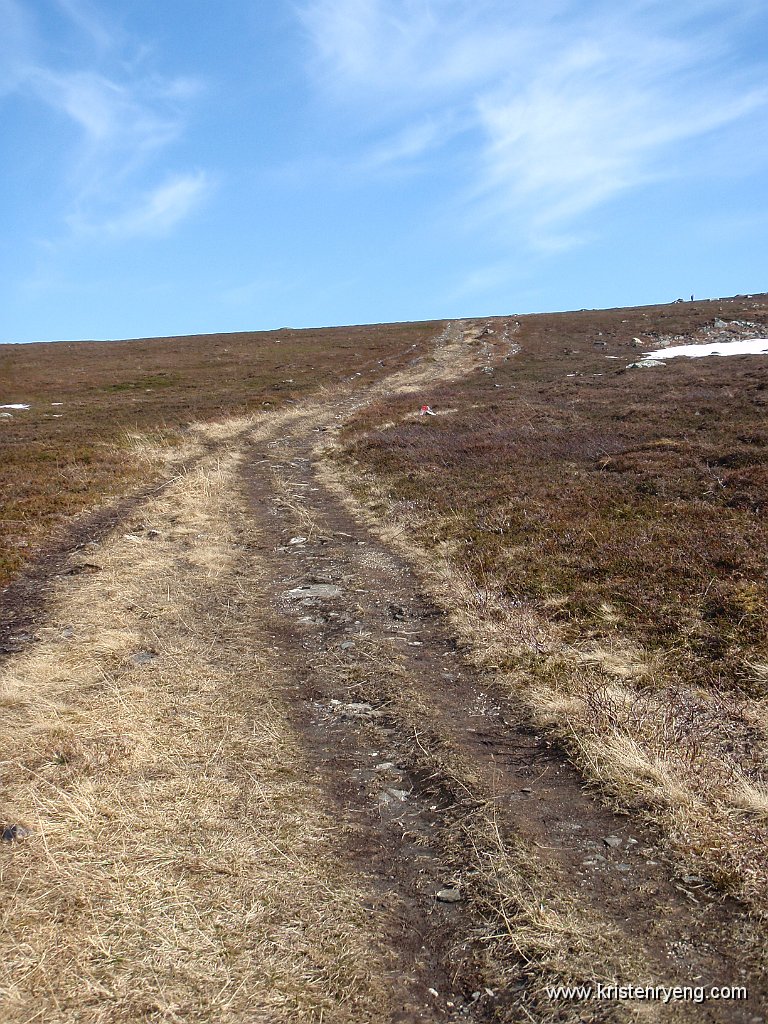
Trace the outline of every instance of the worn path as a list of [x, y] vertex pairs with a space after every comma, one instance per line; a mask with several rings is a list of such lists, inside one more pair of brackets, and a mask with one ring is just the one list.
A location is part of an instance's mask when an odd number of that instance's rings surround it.
[[[11, 650], [0, 691], [8, 724], [3, 765], [7, 822], [25, 820], [32, 835], [0, 848], [5, 932], [0, 992], [9, 1020], [98, 1021], [348, 1022], [642, 1020], [760, 1022], [762, 989], [733, 947], [740, 911], [715, 901], [700, 886], [678, 887], [651, 836], [599, 806], [561, 756], [529, 728], [513, 696], [471, 667], [413, 558], [387, 544], [336, 479], [326, 454], [340, 423], [380, 393], [412, 393], [417, 408], [426, 386], [514, 353], [514, 327], [503, 323], [491, 339], [476, 324], [455, 323], [441, 333], [431, 354], [363, 393], [354, 382], [286, 411], [205, 429], [183, 472], [160, 493], [129, 509], [115, 532], [75, 555], [31, 641]], [[674, 986], [749, 985], [749, 1002], [652, 1003], [551, 999], [546, 984], [595, 981]]]
[[[605, 980], [624, 968], [623, 983], [699, 986], [744, 984], [746, 972], [738, 949], [729, 948], [729, 931], [739, 912], [712, 900], [698, 887], [676, 885], [652, 838], [594, 802], [561, 755], [527, 727], [513, 697], [494, 691], [492, 679], [480, 677], [463, 657], [442, 613], [430, 600], [415, 570], [355, 516], [322, 459], [330, 431], [362, 403], [352, 394], [257, 432], [244, 472], [253, 510], [265, 539], [278, 655], [290, 669], [292, 714], [326, 788], [353, 826], [347, 852], [358, 865], [374, 872], [382, 897], [382, 925], [404, 958], [402, 977], [412, 976], [413, 1008], [430, 1006], [414, 1019], [515, 1017], [532, 1011], [546, 1015], [541, 972], [526, 958], [549, 960], [542, 931], [561, 929], [564, 946], [586, 940], [586, 960], [592, 959], [595, 977]], [[751, 1004], [646, 1006], [644, 1015], [666, 1019], [758, 1021], [759, 992], [753, 979]], [[477, 937], [500, 926], [509, 933], [493, 949], [501, 964], [482, 954]], [[619, 1019], [624, 1011], [616, 1004], [582, 1011]], [[420, 384], [405, 373], [388, 385], [415, 391]], [[533, 903], [551, 901], [552, 919], [546, 923]], [[529, 874], [522, 889], [508, 875], [517, 871]], [[438, 362], [437, 374], [450, 371], [451, 361]], [[514, 935], [517, 914], [522, 940]]]

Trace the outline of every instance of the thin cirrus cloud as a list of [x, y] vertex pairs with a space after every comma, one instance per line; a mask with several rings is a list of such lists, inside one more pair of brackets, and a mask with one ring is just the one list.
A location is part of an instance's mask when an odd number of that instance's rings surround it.
[[[17, 97], [36, 100], [45, 114], [72, 128], [70, 146], [59, 152], [59, 164], [51, 168], [65, 184], [69, 208], [62, 210], [61, 220], [76, 232], [84, 230], [92, 237], [101, 228], [106, 238], [165, 233], [198, 206], [210, 184], [210, 177], [197, 171], [168, 176], [157, 166], [185, 130], [188, 104], [203, 88], [197, 79], [131, 70], [137, 63], [130, 58], [138, 46], [112, 30], [86, 0], [49, 0], [64, 17], [71, 31], [69, 47], [60, 47], [56, 60], [44, 57], [48, 40], [28, 10], [14, 0], [0, 0], [0, 25], [5, 30], [6, 46], [0, 42], [0, 57], [9, 56], [5, 74], [0, 77], [0, 88], [7, 104]], [[137, 206], [135, 195], [143, 191], [144, 197]], [[161, 185], [150, 183], [162, 173]]]
[[87, 216], [76, 214], [70, 217], [71, 226], [80, 234], [100, 235], [119, 240], [143, 236], [158, 237], [166, 235], [200, 206], [212, 187], [210, 176], [204, 170], [188, 174], [174, 175], [161, 185], [146, 192], [131, 205], [126, 205], [115, 217], [103, 216], [97, 220], [89, 220]]
[[[732, 39], [760, 14], [759, 4], [733, 5], [721, 0], [684, 0], [673, 7], [650, 0], [628, 0], [619, 13], [613, 4], [567, 0], [522, 1], [512, 7], [503, 0], [480, 0], [473, 5], [453, 0], [310, 0], [301, 7], [301, 20], [311, 46], [311, 75], [329, 102], [357, 110], [362, 136], [368, 127], [369, 166], [411, 160], [417, 152], [426, 171], [431, 165], [423, 158], [447, 146], [462, 152], [465, 177], [456, 194], [471, 223], [491, 223], [537, 249], [560, 249], [578, 243], [583, 234], [573, 224], [608, 201], [666, 177], [696, 173], [687, 146], [766, 114], [765, 67], [741, 68], [732, 58]], [[370, 142], [370, 125], [381, 136]]]

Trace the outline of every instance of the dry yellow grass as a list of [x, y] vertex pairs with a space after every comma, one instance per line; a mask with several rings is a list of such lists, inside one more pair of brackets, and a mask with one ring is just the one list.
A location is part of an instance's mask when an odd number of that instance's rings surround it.
[[9, 1022], [236, 1021], [376, 1021], [387, 1018], [387, 995], [376, 980], [386, 969], [365, 913], [366, 884], [338, 860], [339, 835], [286, 720], [280, 699], [280, 675], [257, 617], [258, 568], [243, 563], [240, 496], [235, 482], [240, 454], [228, 449], [245, 423], [198, 430], [202, 442], [228, 442], [201, 459], [88, 557], [102, 567], [99, 573], [68, 578], [58, 583], [53, 617], [37, 645], [9, 661], [1, 681], [4, 823], [24, 825], [32, 835], [0, 848], [0, 884], [3, 894], [0, 982], [3, 1018]]

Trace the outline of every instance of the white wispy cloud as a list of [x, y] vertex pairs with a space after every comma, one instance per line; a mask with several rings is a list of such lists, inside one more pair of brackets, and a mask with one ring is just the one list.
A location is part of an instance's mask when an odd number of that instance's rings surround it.
[[435, 118], [411, 124], [376, 143], [364, 154], [358, 164], [359, 169], [365, 172], [390, 169], [394, 166], [401, 167], [412, 164], [428, 153], [433, 152], [450, 139], [457, 129], [457, 125], [444, 118]]
[[733, 39], [762, 14], [759, 3], [732, 5], [723, 0], [683, 0], [673, 5], [655, 0], [628, 0], [618, 8], [601, 0], [521, 0], [513, 6], [502, 0], [479, 0], [471, 5], [459, 0], [305, 0], [300, 17], [312, 47], [311, 73], [330, 103], [344, 105], [363, 130], [374, 128], [382, 137], [374, 146], [367, 139], [370, 166], [422, 158], [448, 143], [463, 150], [466, 175], [462, 190], [466, 208], [475, 222], [482, 221], [544, 250], [576, 245], [584, 233], [574, 225], [606, 202], [666, 177], [701, 172], [686, 157], [687, 145], [728, 130], [749, 118], [764, 117], [768, 104], [765, 69], [740, 67], [734, 60]]
[[[157, 232], [151, 225], [166, 231], [194, 209], [209, 180], [199, 172], [181, 173], [159, 185], [150, 182], [164, 173], [160, 161], [186, 128], [188, 104], [202, 90], [202, 83], [194, 77], [166, 75], [144, 68], [144, 60], [132, 58], [145, 50], [139, 42], [127, 39], [107, 22], [99, 10], [86, 0], [48, 0], [63, 18], [69, 32], [66, 43], [53, 52], [39, 22], [16, 0], [0, 0], [0, 90], [9, 102], [16, 95], [37, 100], [50, 115], [71, 126], [70, 145], [50, 152], [51, 165], [58, 171], [69, 192], [69, 209], [62, 211], [62, 220], [77, 229], [102, 223], [107, 235], [124, 237]], [[143, 188], [146, 197], [137, 208], [135, 194]]]
[[55, 3], [70, 20], [87, 33], [91, 40], [102, 50], [110, 49], [115, 43], [114, 29], [110, 29], [105, 23], [102, 14], [95, 9], [93, 5], [85, 0], [55, 0]]
[[199, 207], [211, 190], [212, 184], [210, 177], [203, 171], [190, 174], [180, 174], [171, 177], [162, 184], [142, 194], [134, 204], [126, 207], [116, 216], [90, 220], [80, 214], [70, 217], [72, 225], [79, 233], [111, 237], [117, 240], [140, 237], [157, 237], [166, 235], [177, 225]]
[[395, 107], [416, 105], [431, 97], [445, 99], [478, 82], [492, 78], [503, 60], [529, 39], [529, 30], [498, 16], [498, 5], [481, 0], [470, 6], [463, 0], [443, 0], [438, 4], [430, 0], [310, 0], [300, 8], [300, 17], [314, 49], [314, 69], [324, 86], [346, 100], [368, 100], [374, 94], [379, 105], [384, 98]]

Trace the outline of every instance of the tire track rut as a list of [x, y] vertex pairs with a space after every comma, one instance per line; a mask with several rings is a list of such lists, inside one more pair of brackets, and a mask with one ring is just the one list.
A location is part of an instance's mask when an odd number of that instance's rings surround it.
[[[345, 854], [373, 874], [382, 902], [370, 910], [403, 964], [397, 980], [402, 992], [398, 1021], [558, 1019], [613, 1020], [636, 1019], [631, 1008], [617, 1003], [562, 1008], [545, 1002], [540, 976], [509, 934], [496, 946], [518, 962], [496, 972], [484, 940], [505, 910], [487, 907], [487, 894], [477, 882], [478, 861], [494, 853], [472, 847], [480, 816], [491, 821], [502, 844], [534, 859], [554, 889], [565, 890], [615, 949], [594, 949], [594, 959], [603, 976], [616, 976], [615, 952], [637, 968], [623, 983], [679, 985], [746, 984], [746, 970], [728, 940], [740, 910], [712, 899], [699, 889], [680, 890], [650, 835], [594, 802], [562, 755], [526, 726], [522, 709], [466, 663], [440, 610], [428, 600], [414, 571], [355, 518], [315, 472], [322, 461], [323, 434], [367, 400], [350, 394], [254, 432], [255, 456], [247, 461], [245, 480], [266, 548], [262, 553], [272, 581], [268, 592], [280, 654], [293, 676], [292, 715], [322, 779], [350, 830]], [[756, 1022], [757, 980], [753, 978], [751, 1003], [643, 1004], [643, 1019]]]

